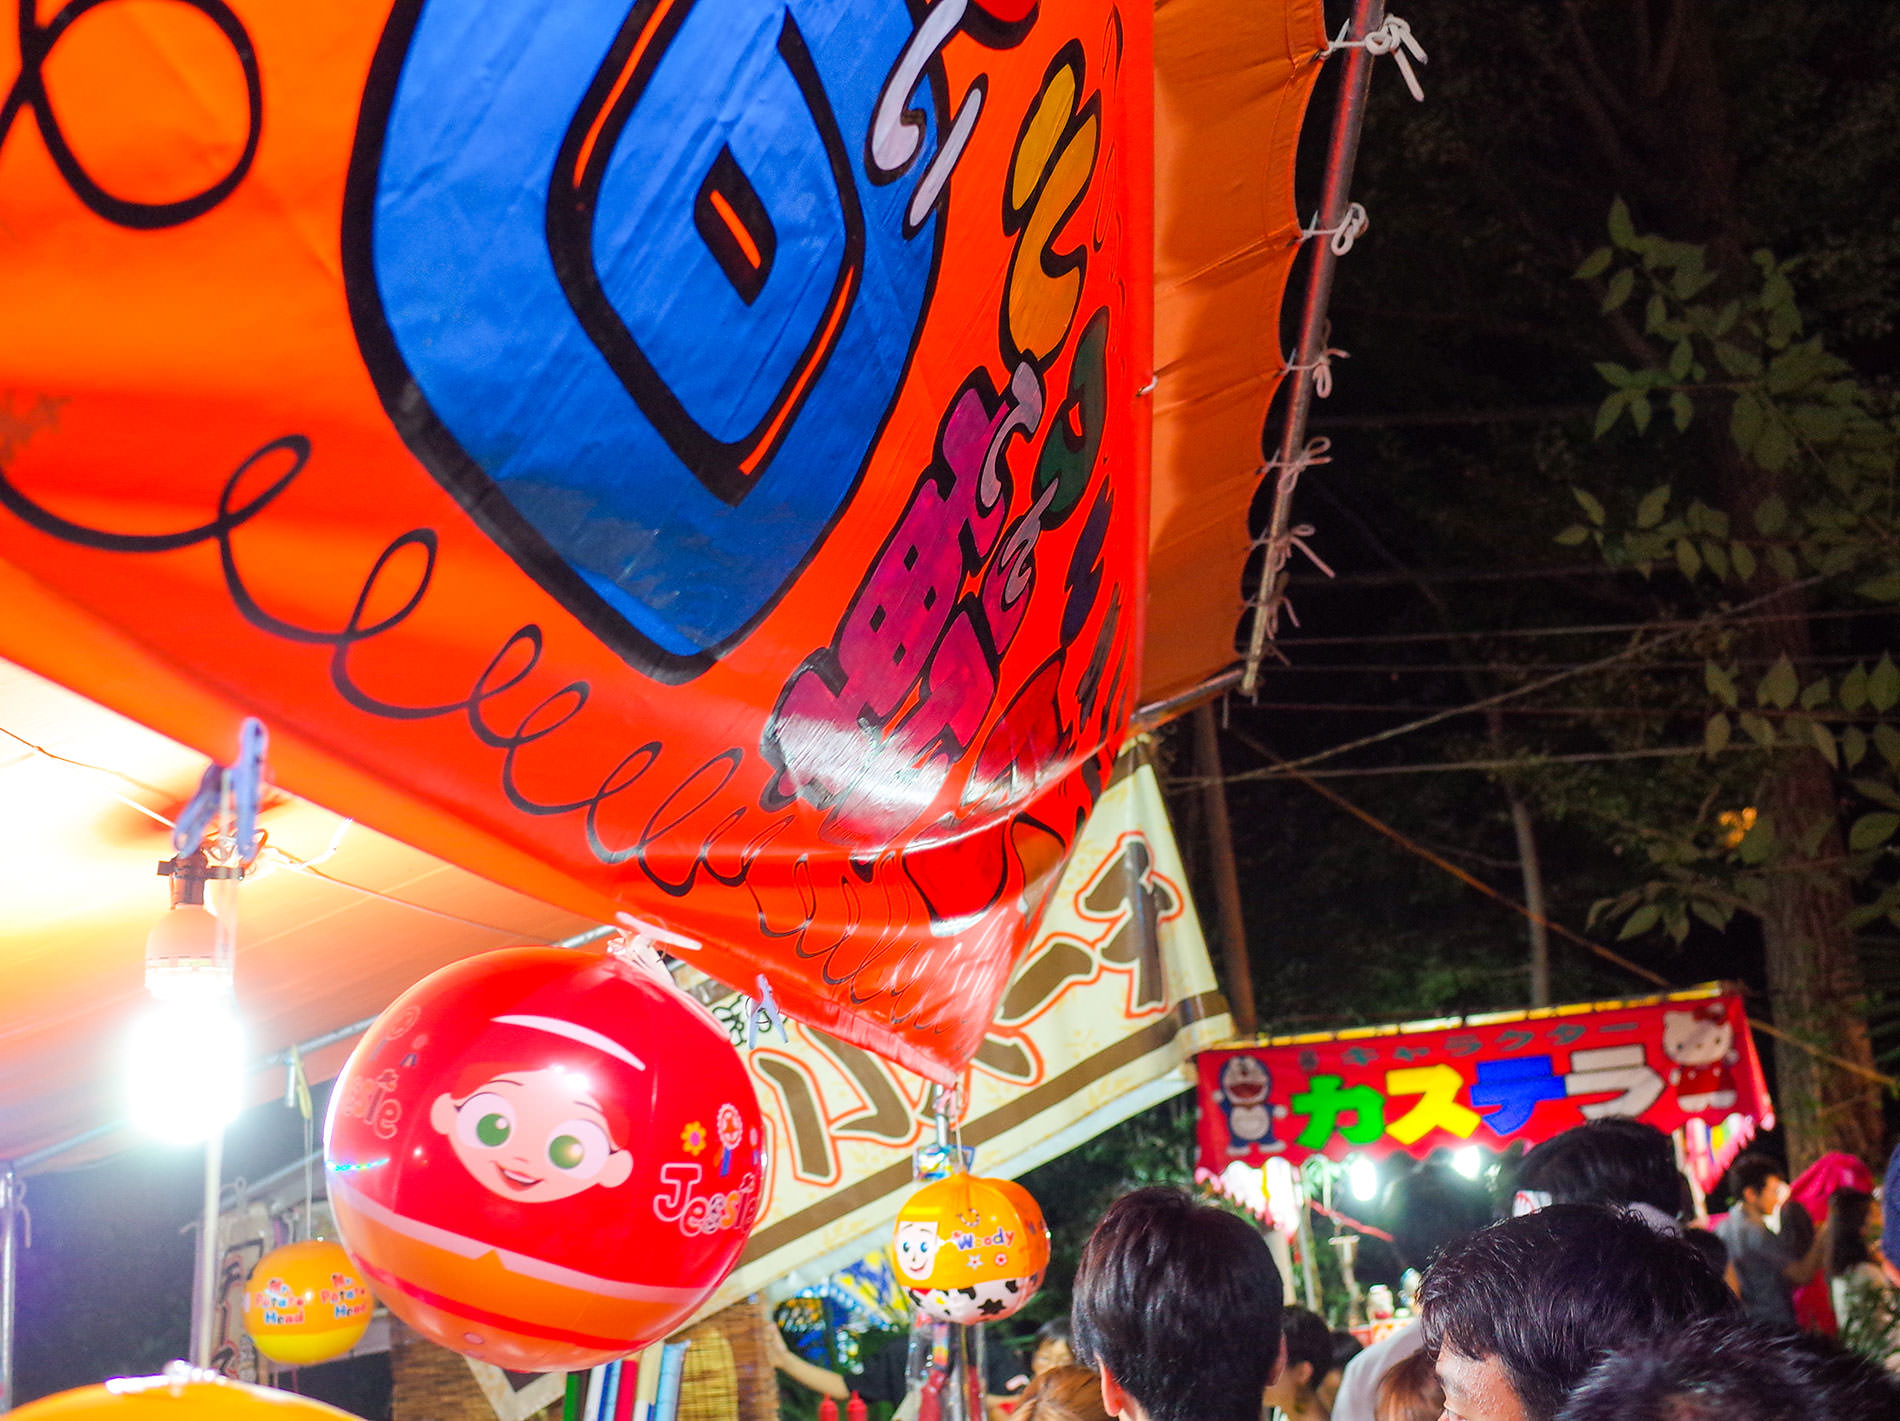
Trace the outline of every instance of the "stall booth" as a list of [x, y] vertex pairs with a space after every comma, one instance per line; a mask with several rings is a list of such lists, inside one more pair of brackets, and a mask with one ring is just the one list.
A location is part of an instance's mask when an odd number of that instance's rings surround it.
[[[1739, 987], [1708, 984], [1665, 995], [1225, 1043], [1198, 1056], [1197, 1178], [1270, 1220], [1296, 1263], [1286, 1274], [1290, 1291], [1300, 1278], [1310, 1307], [1319, 1291], [1312, 1213], [1335, 1241], [1387, 1234], [1356, 1216], [1374, 1213], [1382, 1188], [1406, 1162], [1438, 1157], [1475, 1180], [1502, 1160], [1587, 1121], [1616, 1115], [1638, 1120], [1671, 1135], [1697, 1207], [1757, 1131], [1774, 1128], [1774, 1114]], [[1344, 1276], [1352, 1322], [1375, 1331], [1393, 1324], [1399, 1298], [1382, 1299], [1371, 1317], [1347, 1265]]]
[[[807, 4], [403, 0], [388, 8], [190, 0], [21, 12], [0, 53], [19, 75], [0, 143], [0, 693], [7, 911], [0, 919], [0, 1271], [11, 1280], [21, 1179], [128, 1147], [123, 1043], [186, 966], [244, 1032], [219, 1091], [233, 1107], [298, 1093], [391, 1045], [377, 1015], [429, 974], [521, 942], [664, 964], [742, 1056], [760, 1118], [640, 1142], [700, 1171], [755, 1150], [759, 1172], [698, 1313], [861, 1247], [905, 1194], [916, 1136], [946, 1102], [998, 1174], [1019, 1170], [1169, 1088], [1172, 1064], [1222, 1021], [1198, 945], [1167, 969], [1169, 925], [1191, 921], [1148, 770], [1122, 757], [1130, 737], [1234, 683], [1241, 618], [1259, 628], [1283, 581], [1293, 463], [1278, 461], [1263, 580], [1248, 573], [1266, 406], [1284, 375], [1310, 397], [1332, 264], [1352, 243], [1344, 186], [1371, 56], [1418, 46], [1363, 0], [1336, 41], [1316, 0], [1126, 8], [1108, 0]], [[1295, 212], [1292, 162], [1308, 95], [1332, 55], [1347, 70], [1321, 222]], [[1288, 270], [1305, 249], [1317, 274], [1290, 353], [1278, 317]], [[204, 1248], [193, 1360], [212, 1361], [219, 1277]], [[166, 937], [189, 917], [210, 935], [201, 963]], [[210, 1124], [206, 1215], [214, 1238], [222, 1181]], [[174, 1034], [168, 1064], [239, 1035]], [[331, 1185], [382, 1162], [331, 1148]], [[348, 1080], [356, 1120], [390, 1102]], [[0, 1314], [0, 1368], [11, 1354], [11, 1281]]]

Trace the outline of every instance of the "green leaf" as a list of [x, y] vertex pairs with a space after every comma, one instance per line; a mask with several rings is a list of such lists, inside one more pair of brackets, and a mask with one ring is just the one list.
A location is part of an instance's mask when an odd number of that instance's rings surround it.
[[1892, 786], [1880, 780], [1862, 778], [1852, 781], [1853, 787], [1859, 794], [1891, 809], [1900, 811], [1900, 793]]
[[1574, 274], [1575, 278], [1581, 280], [1592, 280], [1602, 275], [1609, 267], [1613, 259], [1613, 249], [1607, 246], [1596, 249], [1587, 256], [1579, 266]]
[[1832, 688], [1828, 678], [1823, 677], [1804, 689], [1798, 701], [1803, 709], [1813, 710], [1827, 702], [1832, 694]]
[[1578, 546], [1589, 540], [1592, 531], [1584, 524], [1572, 524], [1563, 529], [1554, 537], [1557, 543], [1564, 546]]
[[1660, 917], [1660, 908], [1652, 903], [1640, 906], [1626, 919], [1618, 935], [1618, 940], [1626, 940], [1652, 929], [1657, 923]]
[[1675, 544], [1676, 561], [1680, 572], [1685, 579], [1692, 580], [1698, 576], [1702, 568], [1702, 559], [1693, 541], [1685, 537], [1677, 540]]
[[1646, 432], [1652, 417], [1652, 406], [1647, 394], [1639, 389], [1631, 391], [1628, 403], [1631, 415], [1636, 431], [1640, 434]]
[[1784, 654], [1775, 663], [1758, 684], [1756, 694], [1757, 704], [1785, 709], [1793, 705], [1799, 690], [1798, 676], [1789, 658]]
[[1595, 419], [1593, 429], [1593, 438], [1602, 438], [1614, 425], [1617, 418], [1628, 403], [1630, 392], [1626, 390], [1616, 390], [1606, 397], [1600, 406]]
[[1875, 726], [1870, 735], [1875, 747], [1891, 768], [1900, 769], [1900, 731], [1896, 731], [1893, 726], [1883, 722]]
[[1750, 454], [1761, 432], [1763, 421], [1762, 407], [1758, 401], [1748, 394], [1743, 394], [1737, 398], [1731, 411], [1730, 430], [1731, 437], [1736, 447], [1745, 454]]
[[1784, 581], [1792, 582], [1798, 578], [1798, 564], [1792, 551], [1785, 546], [1777, 545], [1768, 549], [1768, 558], [1775, 573]]
[[1613, 200], [1608, 216], [1607, 230], [1612, 242], [1617, 246], [1632, 251], [1636, 246], [1636, 236], [1628, 207], [1620, 196]]
[[1753, 518], [1757, 531], [1764, 537], [1773, 537], [1779, 534], [1787, 523], [1787, 504], [1778, 496], [1770, 496], [1762, 501], [1755, 510]]
[[1621, 307], [1628, 299], [1632, 292], [1635, 279], [1635, 271], [1626, 267], [1617, 271], [1610, 280], [1601, 307], [1602, 312], [1607, 314]]
[[1693, 359], [1693, 350], [1691, 344], [1686, 338], [1677, 342], [1671, 353], [1667, 368], [1671, 379], [1680, 382], [1688, 376]]
[[1668, 306], [1660, 292], [1652, 293], [1647, 302], [1645, 310], [1645, 330], [1649, 333], [1657, 333], [1668, 321]]
[[1726, 579], [1729, 575], [1730, 568], [1726, 550], [1721, 543], [1706, 540], [1699, 544], [1702, 560], [1717, 578]]
[[1684, 432], [1691, 422], [1694, 414], [1694, 405], [1689, 395], [1682, 390], [1672, 391], [1669, 397], [1669, 406], [1677, 432]]
[[1833, 766], [1838, 768], [1840, 763], [1839, 747], [1834, 736], [1829, 727], [1818, 721], [1809, 721], [1808, 726], [1810, 737], [1818, 752]]
[[1571, 490], [1575, 499], [1591, 523], [1599, 527], [1605, 524], [1605, 509], [1601, 502], [1593, 495], [1584, 489], [1573, 486]]
[[1857, 726], [1850, 725], [1842, 732], [1841, 739], [1842, 759], [1848, 769], [1856, 768], [1864, 757], [1868, 748], [1868, 740], [1866, 734]]
[[1638, 504], [1635, 517], [1636, 526], [1641, 529], [1653, 528], [1661, 522], [1671, 495], [1671, 487], [1665, 483], [1649, 491]]
[[1738, 694], [1733, 677], [1724, 669], [1712, 661], [1707, 661], [1704, 666], [1705, 684], [1706, 689], [1725, 705], [1731, 708], [1738, 707]]
[[1848, 838], [1850, 851], [1861, 852], [1878, 847], [1891, 838], [1900, 825], [1900, 813], [1882, 811], [1866, 815], [1855, 821], [1850, 830]]
[[1843, 709], [1850, 712], [1858, 712], [1865, 706], [1867, 697], [1868, 677], [1864, 664], [1857, 664], [1843, 676], [1838, 699]]
[[1721, 753], [1730, 743], [1732, 732], [1732, 724], [1727, 714], [1717, 713], [1709, 717], [1705, 725], [1704, 738], [1704, 749], [1706, 754], [1713, 755]]
[[1595, 362], [1594, 369], [1610, 386], [1621, 389], [1630, 386], [1633, 381], [1632, 372], [1622, 365], [1612, 362]]
[[1861, 584], [1857, 589], [1858, 593], [1875, 601], [1890, 602], [1900, 601], [1900, 568], [1884, 574]]
[[1772, 725], [1767, 719], [1753, 712], [1742, 712], [1738, 719], [1743, 731], [1760, 746], [1767, 747], [1774, 743], [1775, 735]]
[[1698, 918], [1719, 931], [1726, 929], [1733, 915], [1733, 908], [1725, 904], [1717, 904], [1698, 898], [1691, 902], [1690, 909]]
[[1874, 710], [1884, 713], [1890, 710], [1900, 698], [1900, 673], [1888, 653], [1883, 652], [1880, 660], [1869, 675], [1867, 684], [1868, 702]]
[[1732, 566], [1736, 577], [1743, 581], [1752, 580], [1757, 570], [1757, 561], [1754, 553], [1745, 543], [1735, 542], [1730, 545], [1729, 553]]
[[1749, 453], [1755, 463], [1765, 471], [1778, 472], [1786, 467], [1795, 453], [1795, 443], [1785, 425], [1780, 420], [1766, 420]]
[[1738, 856], [1745, 864], [1756, 865], [1764, 863], [1773, 851], [1775, 839], [1772, 823], [1766, 815], [1761, 815], [1745, 834], [1737, 849]]

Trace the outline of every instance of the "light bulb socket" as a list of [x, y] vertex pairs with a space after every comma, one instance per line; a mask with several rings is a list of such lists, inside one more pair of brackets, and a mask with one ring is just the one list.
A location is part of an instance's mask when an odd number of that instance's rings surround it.
[[156, 874], [171, 878], [171, 906], [175, 908], [205, 905], [205, 882], [212, 880], [242, 879], [242, 868], [237, 866], [212, 865], [202, 846], [189, 854], [182, 854], [158, 862]]

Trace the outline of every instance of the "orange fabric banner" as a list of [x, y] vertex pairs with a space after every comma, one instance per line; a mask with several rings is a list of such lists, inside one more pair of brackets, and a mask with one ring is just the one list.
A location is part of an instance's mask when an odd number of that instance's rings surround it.
[[254, 0], [17, 0], [0, 51], [0, 653], [216, 756], [230, 755], [241, 715], [263, 717], [285, 787], [466, 867], [603, 920], [627, 912], [710, 973], [749, 991], [761, 975], [794, 1017], [945, 1080], [975, 1052], [1020, 945], [1110, 767], [1140, 683], [1152, 275], [1150, 12], [1102, 0], [941, 0], [921, 13], [889, 0], [399, 0], [391, 10]]

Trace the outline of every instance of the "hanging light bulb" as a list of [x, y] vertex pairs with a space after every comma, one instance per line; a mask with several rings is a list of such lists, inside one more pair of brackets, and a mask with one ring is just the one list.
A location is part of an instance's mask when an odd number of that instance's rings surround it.
[[1478, 1145], [1469, 1145], [1460, 1148], [1453, 1153], [1452, 1164], [1455, 1171], [1468, 1179], [1476, 1180], [1483, 1168], [1483, 1155]]
[[1369, 1202], [1376, 1197], [1378, 1190], [1378, 1171], [1375, 1162], [1363, 1155], [1356, 1155], [1349, 1161], [1347, 1171], [1348, 1184], [1354, 1199], [1363, 1202]]
[[234, 879], [235, 871], [210, 865], [202, 849], [160, 865], [172, 877], [172, 906], [148, 934], [144, 980], [152, 1003], [133, 1028], [128, 1051], [131, 1116], [141, 1129], [168, 1142], [183, 1144], [204, 1140], [230, 1122], [240, 1109], [245, 1053], [235, 1000], [235, 882], [223, 882], [212, 906], [206, 903], [207, 882]]

